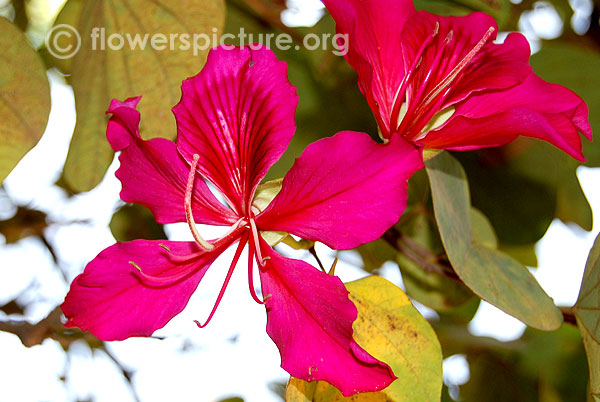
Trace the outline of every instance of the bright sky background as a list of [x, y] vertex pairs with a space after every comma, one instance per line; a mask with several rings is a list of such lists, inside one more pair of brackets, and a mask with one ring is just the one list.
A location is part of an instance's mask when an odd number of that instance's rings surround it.
[[[236, 270], [219, 310], [207, 328], [198, 330], [193, 319], [203, 321], [212, 307], [233, 254], [232, 249], [220, 257], [206, 275], [186, 310], [156, 334], [167, 339], [136, 339], [109, 343], [109, 350], [125, 368], [134, 372], [133, 383], [142, 401], [215, 401], [228, 396], [242, 396], [251, 402], [279, 401], [267, 384], [274, 382], [286, 383], [288, 376], [280, 367], [279, 352], [265, 332], [266, 319], [264, 308], [254, 303], [249, 294], [245, 269]], [[59, 74], [49, 71], [52, 95], [52, 109], [46, 133], [36, 148], [31, 151], [5, 181], [6, 194], [0, 193], [0, 217], [11, 216], [17, 203], [47, 212], [51, 224], [47, 231], [48, 237], [57, 250], [60, 266], [69, 280], [73, 279], [97, 253], [115, 241], [107, 227], [113, 212], [121, 205], [119, 199], [120, 184], [114, 175], [118, 162], [114, 163], [100, 186], [92, 191], [69, 199], [64, 191], [53, 184], [59, 177], [75, 122], [74, 95]], [[0, 401], [72, 401], [92, 398], [97, 401], [126, 401], [134, 400], [117, 367], [104, 352], [91, 350], [84, 342], [75, 342], [66, 354], [54, 340], [47, 340], [40, 346], [25, 349], [15, 335], [0, 332], [0, 353], [4, 364], [0, 365]], [[24, 319], [36, 323], [63, 300], [68, 288], [44, 246], [38, 240], [27, 238], [15, 244], [0, 246], [0, 306], [21, 294], [18, 300], [29, 306]], [[600, 226], [596, 223], [591, 234], [555, 221], [537, 247], [540, 266], [533, 273], [544, 288], [559, 305], [572, 305], [576, 299], [587, 255]], [[491, 336], [503, 340], [517, 339], [525, 329], [524, 325], [484, 302], [469, 328], [474, 334]], [[553, 9], [543, 6], [535, 9], [521, 25], [533, 43], [541, 37], [556, 35], [556, 30], [538, 28], [553, 20]], [[307, 2], [295, 0], [289, 2], [293, 9], [282, 17], [290, 25], [308, 24], [324, 13], [318, 0]], [[596, 216], [600, 216], [600, 169], [579, 168], [578, 176]], [[468, 378], [468, 368], [460, 355], [444, 361], [446, 383], [464, 383]], [[339, 262], [336, 272], [344, 281], [358, 279], [366, 274], [349, 262], [360, 264], [360, 258], [350, 251], [343, 262]], [[166, 231], [171, 240], [191, 239], [187, 226], [178, 224], [167, 226]], [[398, 269], [391, 263], [382, 270], [382, 275], [402, 287]], [[317, 250], [326, 264], [332, 264], [332, 251], [320, 244]], [[418, 306], [426, 317], [435, 319], [436, 313], [422, 306]], [[201, 226], [200, 231], [210, 238], [215, 229]], [[299, 254], [312, 263], [309, 255]], [[58, 380], [66, 376], [66, 384]], [[0, 319], [7, 319], [0, 311]], [[5, 242], [0, 234], [0, 245]]]

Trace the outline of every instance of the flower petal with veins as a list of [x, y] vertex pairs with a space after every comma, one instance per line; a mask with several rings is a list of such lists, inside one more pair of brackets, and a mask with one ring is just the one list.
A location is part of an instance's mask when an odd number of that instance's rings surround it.
[[338, 277], [326, 274], [302, 261], [283, 257], [261, 240], [261, 248], [268, 259], [264, 268], [260, 270], [261, 286], [266, 299], [267, 317], [267, 332], [279, 348], [282, 359], [282, 367], [292, 376], [309, 381], [324, 380], [335, 386], [346, 396], [361, 392], [381, 390], [388, 386], [396, 378], [388, 365], [377, 360], [360, 347], [352, 337], [352, 324], [357, 316], [357, 309], [348, 296], [349, 292]]

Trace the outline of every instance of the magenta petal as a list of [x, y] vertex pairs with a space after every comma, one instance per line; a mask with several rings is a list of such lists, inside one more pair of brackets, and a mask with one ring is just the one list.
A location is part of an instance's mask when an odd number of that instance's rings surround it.
[[346, 60], [358, 72], [358, 81], [361, 91], [366, 98], [374, 114], [385, 137], [389, 137], [390, 125], [390, 118], [396, 93], [404, 76], [407, 62], [403, 56], [401, 34], [406, 21], [411, 19], [416, 12], [412, 0], [322, 0], [336, 22], [337, 32], [348, 36]]
[[259, 271], [263, 293], [266, 299], [267, 317], [267, 332], [279, 349], [282, 359], [282, 367], [292, 376], [309, 381], [324, 380], [335, 386], [346, 396], [361, 392], [376, 391], [385, 388], [396, 378], [388, 365], [375, 359], [357, 344], [352, 337], [352, 324], [357, 316], [357, 309], [348, 297], [348, 292], [339, 278], [325, 274], [303, 261], [286, 258], [280, 255], [262, 241], [261, 248], [264, 254], [269, 257], [264, 268]]
[[[78, 327], [93, 334], [101, 340], [121, 340], [135, 336], [150, 336], [154, 331], [163, 327], [176, 315], [183, 310], [206, 271], [212, 263], [225, 248], [221, 246], [210, 253], [178, 262], [175, 255], [184, 256], [200, 251], [195, 243], [184, 242], [135, 240], [131, 242], [118, 243], [104, 250], [86, 266], [85, 271], [74, 280], [64, 302], [61, 307], [67, 319], [66, 327]], [[141, 277], [130, 260], [142, 269], [144, 274], [163, 278], [164, 284]], [[190, 270], [188, 275], [172, 283], [164, 278], [180, 275]], [[171, 254], [159, 244], [169, 247]]]
[[187, 160], [191, 160], [194, 153], [200, 155], [198, 170], [220, 190], [240, 215], [246, 213], [256, 187], [267, 171], [280, 157], [286, 149], [295, 131], [294, 116], [298, 100], [295, 89], [287, 79], [286, 64], [277, 60], [273, 52], [264, 47], [250, 47], [228, 49], [224, 47], [215, 48], [209, 54], [206, 65], [199, 74], [182, 82], [182, 100], [173, 110], [177, 121], [178, 131], [177, 148]]
[[376, 239], [386, 230], [398, 221], [406, 205], [407, 195], [407, 181], [415, 171], [423, 167], [420, 152], [397, 135], [387, 145], [375, 143], [367, 134], [354, 132], [341, 132], [333, 137], [322, 139], [308, 146], [284, 178], [281, 191], [257, 219], [257, 225], [262, 230], [275, 230], [288, 232], [308, 239], [320, 241], [335, 249], [348, 249]]
[[[119, 158], [121, 165], [116, 174], [122, 184], [121, 198], [125, 201], [139, 203], [149, 208], [159, 223], [185, 222], [184, 196], [190, 168], [178, 153], [174, 143], [165, 139], [157, 138], [146, 141], [142, 140], [138, 130], [140, 115], [135, 107], [141, 98], [132, 98], [122, 102], [112, 100], [108, 113], [112, 113], [107, 130], [107, 138], [115, 151], [122, 151]], [[232, 213], [217, 201], [201, 177], [196, 177], [192, 207], [196, 221], [204, 224], [227, 225], [236, 220]]]
[[554, 145], [580, 161], [584, 159], [579, 131], [591, 140], [592, 132], [588, 120], [588, 108], [581, 98], [565, 87], [546, 82], [532, 73], [523, 84], [505, 91], [488, 93], [476, 94], [457, 106], [455, 114], [440, 130], [430, 132], [422, 141], [422, 145], [429, 148], [467, 150], [506, 144], [521, 135], [541, 139]]

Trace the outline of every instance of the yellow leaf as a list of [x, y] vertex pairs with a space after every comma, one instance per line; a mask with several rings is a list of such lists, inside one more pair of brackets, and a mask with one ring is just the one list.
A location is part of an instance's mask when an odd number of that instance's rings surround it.
[[325, 382], [310, 383], [294, 378], [290, 379], [286, 392], [286, 402], [340, 402], [345, 401], [368, 402], [440, 402], [442, 386], [442, 359], [441, 348], [434, 332], [429, 324], [412, 305], [405, 293], [392, 283], [380, 277], [372, 276], [345, 284], [358, 310], [358, 317], [353, 326], [355, 340], [374, 357], [389, 364], [398, 378], [387, 388], [379, 392], [359, 394], [345, 398], [337, 389]]

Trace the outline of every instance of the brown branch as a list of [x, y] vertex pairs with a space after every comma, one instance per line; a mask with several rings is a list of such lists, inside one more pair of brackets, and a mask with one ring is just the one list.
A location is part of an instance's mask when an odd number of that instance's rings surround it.
[[29, 347], [41, 344], [44, 339], [51, 337], [55, 333], [57, 328], [62, 327], [61, 317], [62, 313], [59, 307], [56, 307], [47, 317], [36, 324], [31, 324], [27, 322], [17, 321], [8, 321], [0, 322], [0, 331], [12, 333], [18, 336], [24, 346]]
[[69, 329], [65, 328], [62, 322], [62, 312], [59, 306], [57, 307], [49, 313], [47, 317], [35, 324], [24, 321], [8, 320], [10, 321], [0, 321], [0, 331], [11, 333], [17, 335], [24, 346], [29, 347], [41, 344], [47, 338], [53, 339], [59, 342], [64, 349], [67, 349], [71, 343], [82, 338], [92, 347], [98, 347], [102, 345], [102, 342], [92, 335], [77, 329]]
[[573, 308], [571, 307], [567, 307], [561, 306], [563, 307], [558, 307], [561, 312], [562, 313], [564, 322], [571, 325], [576, 326], [577, 326], [577, 323]]

